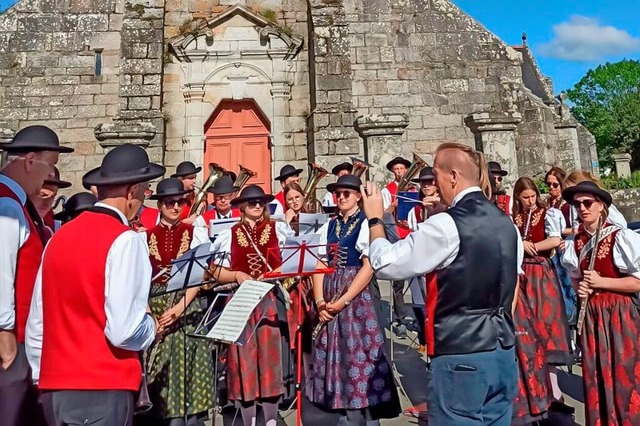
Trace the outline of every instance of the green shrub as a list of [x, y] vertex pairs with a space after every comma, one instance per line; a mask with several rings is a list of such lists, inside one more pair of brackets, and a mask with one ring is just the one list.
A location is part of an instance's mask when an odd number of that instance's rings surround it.
[[619, 178], [615, 175], [613, 175], [602, 178], [602, 181], [606, 189], [623, 189], [640, 188], [640, 171], [635, 171], [628, 177], [623, 178]]

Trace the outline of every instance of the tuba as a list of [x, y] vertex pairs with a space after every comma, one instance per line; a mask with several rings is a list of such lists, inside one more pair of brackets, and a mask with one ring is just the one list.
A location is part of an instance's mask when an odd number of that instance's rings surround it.
[[305, 198], [303, 204], [306, 211], [316, 213], [323, 212], [322, 204], [319, 200], [315, 198], [315, 190], [320, 180], [328, 175], [330, 173], [316, 163], [309, 163], [309, 178], [304, 189]]
[[257, 173], [241, 165], [239, 165], [240, 170], [239, 171], [238, 175], [233, 185], [239, 188], [242, 189], [246, 184], [252, 177], [256, 176]]
[[411, 187], [416, 185], [410, 181], [415, 178], [423, 168], [427, 166], [427, 163], [419, 156], [414, 152], [413, 155], [413, 162], [407, 170], [401, 181], [398, 186], [397, 193], [407, 191]]
[[351, 174], [356, 176], [359, 178], [363, 177], [362, 176], [372, 165], [366, 162], [355, 157], [350, 157], [353, 165], [353, 169]]
[[196, 215], [201, 215], [205, 210], [207, 206], [207, 190], [227, 171], [222, 167], [215, 163], [209, 163], [210, 174], [203, 186], [198, 191], [189, 212], [189, 216]]

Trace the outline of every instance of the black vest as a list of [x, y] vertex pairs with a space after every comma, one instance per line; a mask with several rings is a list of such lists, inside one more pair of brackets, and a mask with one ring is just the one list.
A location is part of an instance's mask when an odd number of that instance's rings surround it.
[[511, 310], [517, 279], [517, 233], [511, 219], [494, 205], [480, 192], [473, 192], [466, 195], [452, 208], [444, 212], [453, 218], [460, 237], [459, 252], [452, 264], [436, 272], [437, 295], [433, 319], [434, 333], [434, 355], [474, 353], [496, 349], [499, 341], [503, 348], [511, 348], [515, 343], [514, 325]]

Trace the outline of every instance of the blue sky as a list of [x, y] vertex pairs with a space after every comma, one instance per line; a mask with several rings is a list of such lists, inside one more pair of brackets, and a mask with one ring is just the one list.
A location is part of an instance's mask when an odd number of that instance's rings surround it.
[[544, 74], [554, 78], [555, 93], [573, 87], [588, 70], [608, 61], [613, 62], [626, 58], [640, 60], [640, 0], [530, 0], [520, 1], [498, 0], [453, 0], [455, 4], [509, 44], [521, 44], [521, 33], [527, 32], [528, 42]]

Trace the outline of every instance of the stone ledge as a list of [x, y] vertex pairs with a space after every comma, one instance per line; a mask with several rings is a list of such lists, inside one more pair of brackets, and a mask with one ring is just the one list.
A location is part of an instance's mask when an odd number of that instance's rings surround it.
[[385, 114], [365, 116], [361, 116], [357, 118], [354, 126], [356, 130], [362, 137], [396, 135], [402, 135], [409, 123], [409, 115], [402, 113], [404, 114]]
[[0, 128], [0, 144], [4, 143], [8, 143], [11, 142], [16, 132], [12, 129], [8, 128]]
[[102, 123], [95, 127], [94, 132], [95, 137], [103, 148], [112, 147], [129, 143], [145, 147], [149, 146], [151, 140], [156, 136], [157, 130], [153, 124], [144, 122], [138, 123]]
[[519, 112], [501, 113], [484, 112], [482, 113], [475, 113], [468, 116], [464, 120], [466, 125], [470, 128], [473, 133], [479, 133], [487, 131], [514, 131], [519, 123], [522, 121], [522, 116]]

